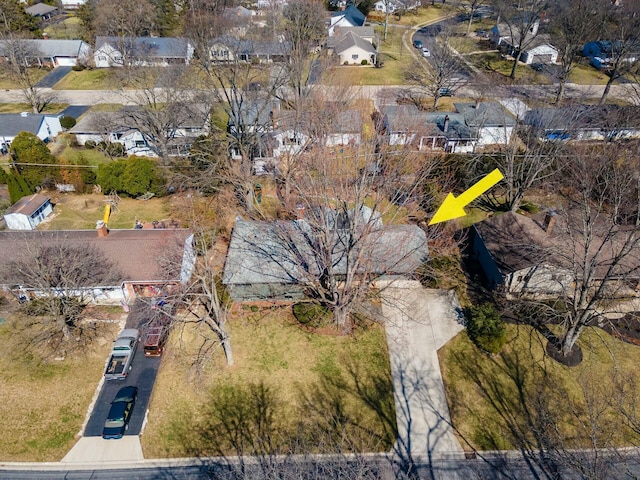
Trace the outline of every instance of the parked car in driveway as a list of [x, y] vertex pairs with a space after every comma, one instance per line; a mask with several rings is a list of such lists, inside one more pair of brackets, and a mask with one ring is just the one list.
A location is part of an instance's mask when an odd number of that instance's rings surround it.
[[414, 47], [418, 49], [422, 49], [423, 45], [423, 42], [420, 40], [415, 40], [413, 43]]
[[128, 428], [129, 421], [136, 401], [138, 390], [136, 386], [128, 386], [120, 389], [112, 402], [103, 430], [102, 437], [105, 439], [121, 439]]
[[430, 52], [427, 47], [423, 47], [421, 51], [423, 57], [430, 57]]

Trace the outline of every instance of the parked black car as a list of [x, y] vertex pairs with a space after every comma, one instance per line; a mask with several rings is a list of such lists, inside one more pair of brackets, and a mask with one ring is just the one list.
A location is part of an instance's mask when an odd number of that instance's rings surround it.
[[128, 424], [136, 401], [138, 390], [136, 386], [128, 386], [120, 389], [112, 402], [103, 430], [102, 437], [105, 439], [121, 439], [128, 428]]

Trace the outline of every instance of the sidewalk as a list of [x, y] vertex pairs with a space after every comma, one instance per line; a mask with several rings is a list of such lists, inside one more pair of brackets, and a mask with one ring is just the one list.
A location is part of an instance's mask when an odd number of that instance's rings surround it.
[[459, 303], [455, 294], [442, 290], [430, 290], [423, 288], [418, 281], [396, 281], [383, 289], [382, 313], [384, 317], [394, 386], [398, 432], [396, 452], [410, 457], [429, 456], [447, 457], [460, 455], [463, 451], [453, 432], [437, 354], [437, 350], [464, 328], [457, 322]]

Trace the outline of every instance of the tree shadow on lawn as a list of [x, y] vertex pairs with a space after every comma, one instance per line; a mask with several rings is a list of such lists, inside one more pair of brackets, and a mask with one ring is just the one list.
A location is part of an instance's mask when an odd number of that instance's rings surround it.
[[[228, 471], [233, 472], [233, 478], [264, 478], [287, 477], [295, 472], [304, 473], [304, 478], [381, 478], [379, 466], [367, 461], [363, 454], [369, 452], [385, 452], [389, 450], [396, 437], [395, 414], [390, 375], [368, 374], [354, 362], [347, 362], [344, 370], [321, 373], [318, 380], [310, 385], [298, 387], [295, 406], [285, 403], [277, 388], [261, 382], [250, 384], [237, 383], [219, 386], [209, 392], [198, 414], [194, 416], [184, 415], [173, 419], [171, 428], [188, 455], [200, 457], [216, 456]], [[320, 458], [313, 457], [317, 453], [332, 456]]]
[[[579, 475], [583, 478], [611, 478], [620, 459], [615, 448], [621, 440], [619, 419], [614, 418], [615, 406], [612, 393], [614, 381], [603, 381], [602, 376], [585, 370], [572, 376], [572, 387], [554, 371], [563, 367], [549, 368], [544, 359], [535, 358], [531, 351], [514, 349], [479, 361], [472, 360], [465, 352], [456, 352], [452, 357], [453, 366], [458, 373], [472, 382], [474, 400], [470, 401], [470, 395], [466, 394], [468, 405], [457, 399], [466, 397], [460, 392], [449, 391], [449, 401], [452, 412], [456, 411], [456, 418], [467, 417], [472, 427], [466, 438], [463, 432], [457, 431], [480, 458], [484, 457], [482, 450], [497, 450], [516, 449], [521, 453], [528, 467], [537, 478], [557, 479], [566, 474]], [[509, 478], [517, 478], [517, 472], [510, 471], [505, 457], [502, 462], [497, 459], [487, 460]], [[607, 454], [597, 453], [598, 449], [609, 449]], [[530, 342], [541, 342], [532, 335]]]

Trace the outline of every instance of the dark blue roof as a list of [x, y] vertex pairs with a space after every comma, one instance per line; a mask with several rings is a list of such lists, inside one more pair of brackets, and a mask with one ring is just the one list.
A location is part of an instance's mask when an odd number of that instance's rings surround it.
[[356, 7], [353, 5], [351, 5], [343, 11], [336, 12], [331, 16], [335, 17], [342, 16], [354, 26], [363, 26], [366, 20], [366, 16]]

